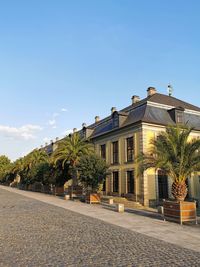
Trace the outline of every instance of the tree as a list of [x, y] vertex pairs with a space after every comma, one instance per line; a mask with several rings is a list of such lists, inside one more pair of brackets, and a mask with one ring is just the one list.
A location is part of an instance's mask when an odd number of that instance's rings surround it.
[[32, 184], [37, 181], [38, 182], [39, 182], [36, 176], [37, 171], [37, 167], [41, 164], [46, 163], [48, 163], [48, 156], [46, 152], [42, 150], [35, 149], [25, 157], [25, 164], [26, 178], [27, 182]]
[[11, 162], [9, 158], [7, 156], [3, 155], [1, 156], [0, 157], [0, 179], [2, 180], [4, 177], [6, 172], [9, 168], [11, 166]]
[[15, 175], [19, 175], [22, 184], [27, 184], [34, 183], [35, 179], [35, 176], [36, 166], [42, 163], [47, 162], [49, 158], [46, 152], [42, 150], [35, 149], [27, 155], [26, 156], [15, 161], [13, 166], [12, 171]]
[[75, 133], [71, 135], [70, 135], [58, 144], [58, 147], [53, 154], [53, 159], [55, 164], [61, 163], [62, 168], [64, 168], [68, 165], [71, 169], [71, 173], [73, 178], [73, 184], [74, 186], [77, 182], [77, 178], [78, 174], [77, 171], [77, 166], [82, 156], [87, 155], [89, 155], [94, 149], [92, 145], [85, 140], [80, 137], [79, 133]]
[[81, 158], [79, 163], [78, 166], [79, 174], [79, 178], [80, 182], [84, 185], [85, 188], [90, 190], [93, 192], [100, 191], [104, 181], [105, 181], [108, 169], [108, 167], [105, 161], [96, 155], [95, 154], [91, 154], [85, 156]]
[[187, 194], [187, 186], [185, 182], [187, 178], [189, 178], [193, 172], [200, 171], [200, 139], [193, 139], [189, 140], [189, 137], [193, 129], [191, 128], [184, 128], [182, 129], [178, 126], [174, 127], [170, 126], [166, 128], [166, 132], [162, 132], [157, 139], [151, 141], [152, 147], [149, 154], [142, 156], [142, 161], [140, 165], [143, 170], [150, 168], [160, 169], [164, 170], [169, 177], [173, 180], [172, 189], [172, 193], [173, 197], [177, 200], [184, 200]]

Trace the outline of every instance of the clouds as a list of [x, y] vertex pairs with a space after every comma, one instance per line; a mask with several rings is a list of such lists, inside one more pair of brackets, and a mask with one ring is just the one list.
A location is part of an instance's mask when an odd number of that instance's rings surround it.
[[51, 127], [52, 129], [56, 129], [57, 127], [58, 116], [59, 118], [63, 112], [67, 112], [67, 109], [66, 108], [62, 108], [61, 107], [60, 112], [56, 112], [52, 114], [54, 115], [52, 115], [51, 119], [49, 119], [47, 125]]
[[19, 127], [13, 127], [5, 125], [0, 125], [0, 135], [7, 138], [16, 139], [20, 139], [27, 140], [34, 139], [37, 137], [37, 133], [41, 131], [42, 129], [42, 127], [38, 125], [26, 124], [28, 125], [26, 125]]
[[54, 119], [50, 120], [49, 119], [48, 124], [50, 127], [51, 125], [53, 129], [55, 127], [56, 129], [56, 120]]

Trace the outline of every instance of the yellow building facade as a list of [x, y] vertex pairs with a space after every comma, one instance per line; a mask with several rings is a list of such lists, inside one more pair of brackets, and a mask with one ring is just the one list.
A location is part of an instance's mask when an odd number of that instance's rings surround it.
[[[200, 108], [193, 106], [190, 104], [177, 99], [171, 96], [164, 95], [157, 93], [156, 89], [151, 87], [147, 91], [147, 97], [141, 101], [138, 96], [133, 96], [131, 105], [121, 111], [117, 111], [116, 108], [112, 108], [110, 116], [102, 120], [96, 120], [94, 124], [82, 129], [82, 133], [95, 144], [95, 150], [97, 154], [104, 158], [109, 166], [109, 174], [104, 185], [104, 194], [108, 195], [121, 196], [126, 197], [146, 206], [157, 206], [163, 199], [172, 197], [171, 190], [172, 180], [168, 177], [160, 170], [156, 171], [153, 169], [146, 170], [143, 175], [138, 175], [137, 161], [135, 160], [139, 154], [148, 152], [151, 139], [156, 138], [160, 132], [165, 131], [166, 126], [179, 123], [183, 124], [187, 122], [186, 124], [195, 128], [190, 138], [200, 138]], [[187, 198], [200, 200], [200, 176], [196, 174], [187, 181], [189, 190]]]
[[[150, 169], [146, 171], [141, 175], [138, 174], [137, 158], [140, 153], [147, 153], [150, 147], [150, 141], [155, 138], [170, 125], [185, 124], [194, 128], [190, 138], [200, 138], [200, 108], [168, 95], [158, 93], [155, 88], [149, 87], [147, 91], [147, 97], [142, 99], [134, 95], [132, 98], [132, 103], [127, 107], [119, 111], [114, 107], [111, 108], [111, 113], [108, 117], [101, 119], [96, 115], [94, 123], [88, 126], [83, 122], [82, 128], [79, 132], [81, 136], [94, 144], [96, 153], [106, 161], [109, 167], [109, 173], [104, 184], [103, 191], [104, 195], [122, 196], [137, 202], [145, 206], [155, 206], [160, 204], [163, 199], [171, 198], [171, 190], [172, 180], [161, 170]], [[188, 189], [188, 194], [187, 198], [200, 201], [200, 175], [194, 174], [187, 179]], [[45, 147], [47, 151], [56, 150], [57, 142]]]

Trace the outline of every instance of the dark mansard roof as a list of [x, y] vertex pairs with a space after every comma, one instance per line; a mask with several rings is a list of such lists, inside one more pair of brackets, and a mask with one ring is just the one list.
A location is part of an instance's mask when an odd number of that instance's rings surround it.
[[[193, 126], [196, 130], [200, 130], [200, 108], [178, 99], [171, 96], [155, 93], [155, 94], [125, 108], [118, 112], [116, 111], [112, 114], [104, 119], [87, 127], [85, 130], [90, 129], [90, 133], [88, 137], [92, 139], [111, 132], [119, 130], [128, 126], [135, 125], [142, 122], [150, 123], [151, 124], [164, 125], [164, 126], [176, 124], [176, 118], [172, 115], [171, 110], [179, 110], [183, 111], [183, 123], [187, 123], [188, 126]], [[119, 119], [119, 123], [117, 127], [114, 125], [113, 120], [117, 115]]]

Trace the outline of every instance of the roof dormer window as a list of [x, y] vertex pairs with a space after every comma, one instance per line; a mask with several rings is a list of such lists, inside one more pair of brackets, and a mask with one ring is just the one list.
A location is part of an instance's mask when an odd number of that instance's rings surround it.
[[184, 108], [180, 107], [175, 107], [177, 108], [174, 108], [168, 111], [173, 121], [178, 124], [184, 124]]
[[176, 123], [179, 124], [183, 124], [184, 122], [184, 112], [180, 110], [177, 110], [176, 113]]
[[113, 128], [119, 127], [119, 116], [117, 112], [115, 112], [113, 116]]

